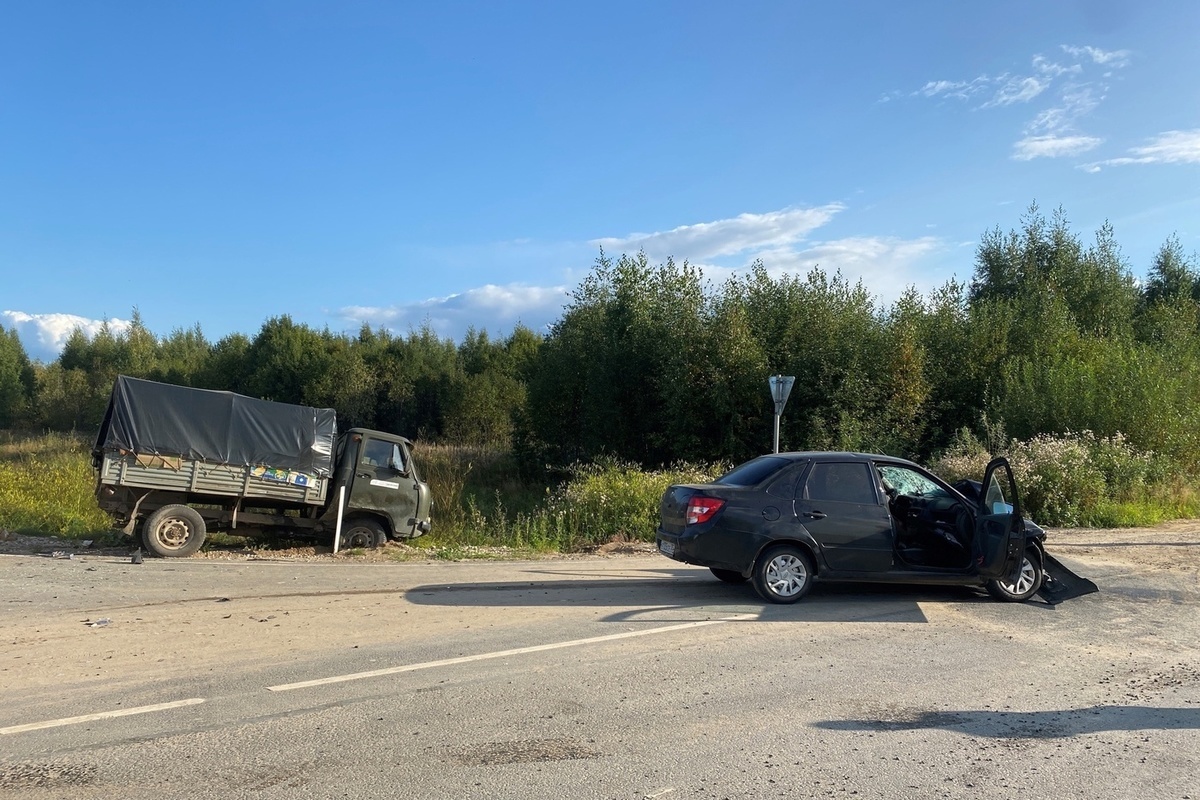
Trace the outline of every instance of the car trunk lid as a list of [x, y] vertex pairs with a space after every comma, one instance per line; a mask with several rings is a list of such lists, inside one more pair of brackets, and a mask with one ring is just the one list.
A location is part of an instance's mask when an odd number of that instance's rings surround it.
[[707, 488], [699, 485], [672, 485], [665, 492], [660, 504], [660, 526], [663, 531], [677, 535], [682, 533], [686, 526], [689, 501], [692, 497], [703, 492]]

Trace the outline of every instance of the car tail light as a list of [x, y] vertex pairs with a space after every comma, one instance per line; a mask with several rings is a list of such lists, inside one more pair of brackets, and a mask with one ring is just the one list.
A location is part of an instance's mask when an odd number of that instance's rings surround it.
[[699, 496], [695, 496], [689, 499], [686, 514], [686, 524], [696, 524], [705, 522], [712, 518], [725, 504], [724, 500], [718, 498]]

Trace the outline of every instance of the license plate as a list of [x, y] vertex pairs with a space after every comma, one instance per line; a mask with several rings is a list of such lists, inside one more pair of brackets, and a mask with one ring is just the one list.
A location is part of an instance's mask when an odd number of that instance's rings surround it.
[[675, 544], [664, 540], [660, 540], [659, 545], [660, 552], [668, 556], [673, 556], [675, 549]]

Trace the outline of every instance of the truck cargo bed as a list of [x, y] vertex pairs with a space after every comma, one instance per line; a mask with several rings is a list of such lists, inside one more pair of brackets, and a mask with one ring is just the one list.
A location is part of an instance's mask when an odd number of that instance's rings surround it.
[[277, 502], [322, 505], [325, 501], [329, 479], [293, 470], [210, 463], [178, 457], [168, 457], [108, 451], [103, 453], [99, 471], [99, 484], [104, 485], [171, 492], [267, 500]]

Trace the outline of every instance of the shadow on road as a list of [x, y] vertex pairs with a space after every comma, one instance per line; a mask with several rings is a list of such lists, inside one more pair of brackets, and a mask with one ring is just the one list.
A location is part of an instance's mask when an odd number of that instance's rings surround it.
[[969, 587], [942, 587], [863, 584], [817, 584], [808, 596], [795, 605], [774, 605], [761, 600], [749, 583], [731, 586], [691, 570], [654, 570], [665, 580], [628, 578], [519, 581], [424, 585], [407, 590], [406, 600], [419, 605], [497, 607], [561, 606], [624, 607], [608, 617], [606, 621], [624, 621], [654, 616], [655, 621], [662, 621], [661, 612], [687, 610], [734, 614], [752, 612], [762, 621], [845, 622], [927, 622], [919, 602], [971, 603], [991, 601]]
[[817, 721], [813, 727], [829, 730], [850, 731], [909, 730], [942, 729], [955, 731], [974, 736], [1000, 738], [1062, 738], [1082, 734], [1118, 731], [1200, 729], [1200, 708], [1124, 706], [1099, 705], [1080, 709], [1023, 712], [982, 710], [953, 712], [913, 711], [910, 715], [892, 714], [875, 719]]

